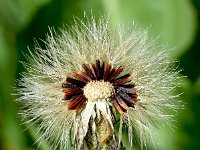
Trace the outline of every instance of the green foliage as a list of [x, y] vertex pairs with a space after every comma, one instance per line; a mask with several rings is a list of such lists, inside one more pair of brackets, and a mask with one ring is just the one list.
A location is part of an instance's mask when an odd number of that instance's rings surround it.
[[[29, 130], [23, 131], [26, 125], [20, 125], [21, 121], [18, 117], [18, 106], [13, 100], [16, 98], [10, 94], [14, 92], [12, 86], [14, 86], [15, 80], [22, 68], [18, 61], [26, 61], [22, 53], [27, 53], [27, 45], [31, 47], [34, 45], [33, 38], [40, 39], [38, 38], [44, 39], [45, 35], [48, 31], [48, 26], [54, 26], [57, 31], [64, 24], [69, 24], [69, 27], [73, 22], [73, 17], [76, 16], [83, 18], [84, 10], [89, 16], [92, 10], [92, 14], [97, 18], [102, 15], [106, 15], [109, 16], [114, 29], [118, 23], [123, 22], [131, 25], [133, 20], [137, 27], [148, 28], [151, 36], [155, 37], [159, 35], [159, 43], [167, 43], [172, 49], [172, 57], [178, 59], [184, 58], [181, 64], [191, 63], [187, 61], [191, 50], [192, 52], [198, 46], [190, 48], [195, 36], [197, 28], [197, 15], [194, 7], [189, 0], [130, 0], [79, 0], [72, 1], [62, 0], [1, 0], [0, 3], [0, 149], [5, 150], [12, 150], [35, 149], [37, 144], [33, 145], [39, 136], [33, 126]], [[200, 112], [198, 108], [199, 104], [200, 75], [197, 70], [195, 75], [199, 78], [194, 85], [191, 80], [189, 72], [183, 72], [183, 74], [189, 76], [184, 82], [183, 86], [184, 87], [177, 89], [186, 93], [182, 98], [186, 108], [180, 111], [181, 112], [177, 117], [177, 125], [179, 129], [172, 134], [166, 135], [166, 132], [161, 131], [164, 138], [162, 139], [169, 139], [160, 144], [156, 144], [159, 148], [157, 149], [196, 149], [200, 148], [197, 141], [200, 136], [200, 133], [195, 131], [194, 129], [198, 130], [197, 124], [200, 124], [198, 117]], [[50, 149], [48, 144], [43, 143], [40, 147], [40, 149]], [[187, 66], [181, 65], [188, 70], [192, 68]], [[200, 53], [196, 51], [192, 54], [197, 55]], [[195, 4], [199, 3], [194, 0]], [[197, 10], [200, 9], [198, 4]]]

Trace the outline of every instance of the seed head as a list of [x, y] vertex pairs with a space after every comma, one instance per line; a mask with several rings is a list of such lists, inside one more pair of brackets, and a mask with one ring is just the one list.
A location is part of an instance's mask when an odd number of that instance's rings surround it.
[[[121, 142], [124, 126], [128, 126], [129, 149], [132, 149], [133, 138], [139, 139], [141, 147], [146, 146], [152, 134], [152, 128], [157, 125], [169, 124], [172, 116], [165, 113], [167, 109], [173, 110], [177, 108], [177, 104], [174, 103], [176, 96], [172, 94], [177, 86], [178, 73], [177, 69], [174, 69], [171, 61], [169, 61], [168, 52], [165, 46], [157, 46], [156, 40], [148, 40], [147, 36], [147, 32], [140, 29], [119, 26], [117, 30], [110, 29], [109, 22], [106, 18], [102, 18], [97, 22], [92, 19], [85, 22], [78, 19], [75, 20], [75, 25], [68, 31], [65, 29], [61, 30], [61, 34], [57, 35], [54, 31], [50, 30], [50, 35], [47, 36], [46, 45], [46, 49], [43, 49], [38, 46], [35, 48], [35, 52], [30, 52], [30, 56], [26, 57], [32, 62], [29, 64], [24, 63], [27, 70], [22, 76], [18, 83], [19, 87], [18, 92], [21, 96], [17, 99], [24, 107], [20, 113], [23, 118], [33, 123], [38, 124], [38, 129], [41, 134], [41, 138], [49, 141], [54, 148], [59, 147], [62, 149], [71, 149], [72, 147], [79, 149], [87, 147], [89, 149], [115, 149], [119, 148], [123, 149], [123, 144]], [[119, 123], [119, 134], [117, 135], [114, 126]], [[116, 120], [120, 117], [120, 123]]]

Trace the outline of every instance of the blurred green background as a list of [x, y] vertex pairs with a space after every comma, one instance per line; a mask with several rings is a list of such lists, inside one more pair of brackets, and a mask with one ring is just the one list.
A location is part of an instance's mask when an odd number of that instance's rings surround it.
[[[22, 124], [18, 115], [19, 106], [13, 100], [16, 98], [10, 94], [14, 93], [13, 88], [16, 79], [20, 77], [19, 73], [23, 71], [23, 68], [19, 61], [26, 61], [24, 55], [28, 53], [27, 48], [33, 49], [34, 43], [34, 38], [39, 39], [45, 39], [49, 27], [54, 27], [57, 32], [59, 28], [66, 24], [73, 25], [73, 16], [84, 17], [84, 12], [90, 15], [92, 11], [96, 19], [102, 15], [109, 15], [113, 28], [115, 28], [117, 24], [122, 22], [128, 24], [135, 23], [138, 27], [149, 28], [149, 36], [160, 36], [159, 42], [168, 44], [172, 49], [172, 58], [180, 61], [180, 66], [183, 70], [181, 74], [188, 77], [183, 80], [183, 85], [177, 90], [185, 93], [180, 97], [185, 104], [185, 109], [181, 109], [176, 117], [175, 127], [173, 130], [165, 129], [159, 130], [160, 137], [155, 139], [155, 144], [159, 150], [200, 150], [200, 27], [199, 23], [200, 19], [200, 0], [76, 0], [72, 1], [66, 0], [0, 0], [0, 150], [30, 150], [38, 148], [38, 143], [34, 144], [38, 137], [34, 126], [24, 131], [26, 126]], [[38, 149], [45, 150], [51, 149], [47, 143], [42, 142]], [[38, 42], [43, 46], [42, 42]]]

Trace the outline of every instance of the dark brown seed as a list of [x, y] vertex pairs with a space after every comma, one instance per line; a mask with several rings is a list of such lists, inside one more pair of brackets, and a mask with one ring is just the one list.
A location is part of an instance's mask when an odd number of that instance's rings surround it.
[[128, 93], [128, 95], [130, 95], [133, 99], [138, 97], [137, 93], [133, 94], [132, 93]]
[[128, 108], [128, 107], [124, 101], [119, 97], [121, 96], [116, 96], [116, 100], [120, 106], [124, 108], [126, 111]]
[[83, 76], [77, 73], [73, 72], [69, 73], [75, 78], [83, 82], [88, 82], [89, 80]]
[[[117, 70], [113, 71], [115, 72], [113, 73], [112, 74], [109, 78], [108, 80], [113, 80], [114, 79], [123, 71], [124, 67], [122, 66], [120, 66]], [[112, 72], [112, 71], [111, 70], [111, 72]]]
[[65, 90], [64, 93], [65, 94], [63, 99], [65, 100], [69, 99], [74, 96], [78, 94], [82, 94], [84, 92], [80, 89], [68, 89], [70, 90]]
[[86, 75], [86, 72], [85, 74], [82, 70], [80, 74], [84, 77], [89, 81], [92, 81], [92, 78], [90, 76]]
[[129, 74], [127, 74], [123, 76], [114, 80], [113, 83], [114, 86], [123, 84], [131, 81], [131, 78]]
[[100, 68], [101, 70], [100, 65], [100, 61], [98, 60], [96, 60], [96, 74], [97, 80], [100, 80]]
[[74, 95], [67, 95], [65, 94], [63, 98], [63, 100], [70, 100], [77, 97], [79, 94], [77, 95], [78, 94]]
[[79, 111], [85, 104], [87, 99], [84, 97], [77, 106], [76, 105], [75, 111]]
[[82, 66], [85, 71], [86, 75], [92, 79], [93, 81], [95, 78], [92, 74], [91, 70], [84, 64]]
[[80, 93], [82, 92], [82, 89], [78, 88], [80, 89], [70, 89], [64, 90], [65, 95], [66, 94], [70, 94], [68, 95]]
[[66, 81], [72, 84], [79, 86], [80, 88], [86, 85], [87, 84], [83, 82], [72, 78], [67, 78]]
[[79, 88], [79, 87], [73, 84], [65, 83], [63, 83], [62, 86], [62, 88], [67, 88], [74, 89]]
[[103, 78], [104, 73], [105, 63], [103, 61], [100, 71], [100, 80], [104, 79]]
[[95, 68], [94, 64], [89, 64], [89, 66], [93, 76], [94, 76], [95, 79], [97, 79], [96, 73], [94, 72], [96, 72], [96, 68]]
[[130, 88], [134, 88], [135, 86], [135, 84], [123, 84], [119, 86], [122, 86], [120, 87]]
[[115, 70], [114, 67], [109, 73], [107, 76], [106, 80], [110, 81], [110, 77], [114, 74]]
[[119, 112], [119, 113], [123, 113], [123, 110], [122, 109], [116, 101], [115, 97], [113, 97], [112, 100], [112, 102], [115, 107]]
[[136, 103], [135, 99], [131, 97], [127, 94], [124, 92], [120, 91], [119, 90], [117, 94], [124, 100], [125, 103], [131, 104], [129, 105], [134, 106]]
[[84, 97], [83, 95], [79, 95], [79, 96], [75, 98], [70, 100], [67, 104], [67, 108], [70, 110], [74, 110], [78, 105], [81, 101], [81, 100], [85, 98]]
[[136, 94], [136, 89], [132, 88], [129, 88], [118, 86], [114, 88], [118, 91], [121, 91], [127, 93], [134, 94], [132, 95]]
[[110, 73], [111, 66], [112, 65], [108, 64], [104, 73], [103, 78], [106, 82], [106, 79], [109, 73]]

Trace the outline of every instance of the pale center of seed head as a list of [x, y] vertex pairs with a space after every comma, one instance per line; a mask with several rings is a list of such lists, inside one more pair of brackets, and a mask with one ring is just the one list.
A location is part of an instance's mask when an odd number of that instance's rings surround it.
[[113, 85], [109, 82], [101, 81], [91, 81], [93, 82], [89, 82], [83, 89], [85, 97], [90, 101], [103, 101], [107, 100], [112, 97], [112, 96], [114, 93], [114, 89]]

